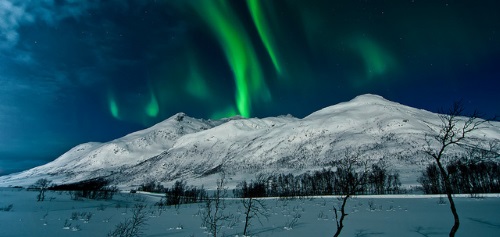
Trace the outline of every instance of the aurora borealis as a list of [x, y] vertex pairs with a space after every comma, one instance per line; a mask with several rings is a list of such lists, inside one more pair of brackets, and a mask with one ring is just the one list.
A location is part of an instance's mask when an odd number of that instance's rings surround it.
[[494, 0], [476, 1], [429, 0], [381, 1], [364, 0], [348, 1], [314, 0], [305, 1], [283, 0], [92, 0], [85, 1], [53, 0], [28, 1], [14, 0], [0, 0], [0, 175], [25, 169], [50, 161], [77, 144], [90, 141], [107, 141], [155, 124], [178, 112], [184, 112], [193, 117], [211, 119], [240, 115], [246, 117], [262, 117], [288, 114], [303, 117], [321, 108], [348, 100], [360, 94], [373, 93], [403, 104], [436, 112], [461, 98], [469, 109], [476, 109], [490, 116], [500, 114], [500, 107], [496, 99], [500, 84], [500, 3]]

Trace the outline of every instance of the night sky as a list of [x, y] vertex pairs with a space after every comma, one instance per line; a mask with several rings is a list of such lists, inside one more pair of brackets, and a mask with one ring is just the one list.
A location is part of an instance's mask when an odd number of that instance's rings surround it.
[[75, 145], [91, 141], [104, 142], [150, 126], [182, 111], [195, 118], [215, 119], [237, 115], [248, 117], [263, 117], [290, 114], [301, 118], [319, 109], [351, 99], [359, 94], [372, 93], [403, 104], [436, 112], [441, 108], [448, 108], [453, 101], [462, 100], [467, 108], [479, 110], [487, 116], [500, 115], [498, 95], [500, 83], [500, 1], [390, 0], [305, 0], [92, 0], [0, 0], [0, 175], [27, 169], [51, 161]]

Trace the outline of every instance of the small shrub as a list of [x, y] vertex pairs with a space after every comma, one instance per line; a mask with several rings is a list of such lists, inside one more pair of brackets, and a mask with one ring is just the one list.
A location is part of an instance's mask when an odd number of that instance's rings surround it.
[[301, 214], [299, 213], [294, 213], [292, 216], [292, 218], [288, 218], [285, 223], [284, 229], [287, 230], [291, 230], [296, 227], [297, 224], [301, 217]]
[[71, 231], [80, 231], [81, 230], [80, 225], [76, 225], [72, 227], [71, 226]]
[[368, 202], [368, 207], [370, 211], [375, 211], [376, 209], [375, 203], [373, 199], [370, 199]]
[[84, 221], [88, 223], [92, 217], [93, 215], [93, 213], [89, 212], [87, 213], [86, 213], [84, 217]]
[[185, 229], [183, 228], [185, 227], [181, 224], [178, 224], [176, 228], [174, 229], [179, 230]]
[[10, 204], [4, 207], [0, 208], [0, 211], [8, 212], [12, 210], [13, 206], [13, 204]]
[[318, 220], [328, 220], [328, 215], [324, 214], [323, 210], [320, 210], [320, 211], [317, 216]]
[[70, 220], [78, 220], [79, 214], [78, 212], [72, 212], [71, 215]]
[[64, 224], [63, 229], [65, 229], [69, 230], [71, 227], [71, 223], [67, 220], [69, 219], [66, 219]]
[[133, 210], [133, 214], [132, 218], [126, 220], [116, 225], [114, 230], [108, 233], [108, 237], [134, 237], [141, 236], [145, 225], [146, 225], [146, 218], [147, 218], [145, 209], [146, 205], [136, 204]]
[[448, 203], [447, 202], [445, 198], [443, 197], [439, 197], [439, 200], [436, 202], [440, 205], [444, 205]]
[[103, 211], [107, 208], [102, 204], [101, 203], [99, 207], [97, 207], [98, 212], [99, 211]]

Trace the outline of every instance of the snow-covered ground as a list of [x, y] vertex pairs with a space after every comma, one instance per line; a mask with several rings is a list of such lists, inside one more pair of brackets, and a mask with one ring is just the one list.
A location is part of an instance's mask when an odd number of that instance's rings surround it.
[[[45, 202], [36, 202], [37, 192], [27, 191], [23, 189], [0, 188], [0, 209], [13, 204], [12, 211], [0, 211], [0, 236], [6, 237], [25, 236], [105, 236], [114, 229], [115, 225], [131, 217], [133, 206], [137, 203], [146, 204], [147, 220], [143, 236], [208, 236], [205, 229], [201, 228], [200, 204], [181, 205], [178, 209], [173, 207], [160, 210], [154, 205], [162, 196], [141, 193], [133, 194], [125, 193], [117, 194], [113, 200], [105, 201], [86, 200], [78, 201], [71, 200], [68, 194], [59, 192], [48, 192]], [[349, 200], [344, 230], [340, 236], [447, 236], [452, 224], [452, 217], [447, 203], [442, 204], [438, 195], [431, 196], [415, 195], [399, 195], [397, 196], [360, 196]], [[312, 198], [288, 200], [280, 199], [264, 199], [270, 219], [261, 218], [262, 224], [255, 220], [250, 228], [251, 236], [284, 236], [288, 237], [303, 236], [332, 236], [336, 229], [332, 209], [338, 202], [337, 197], [318, 197]], [[455, 197], [461, 222], [457, 236], [500, 236], [500, 194], [480, 195], [481, 198], [472, 198], [464, 195]], [[244, 220], [242, 211], [243, 207], [240, 200], [228, 199], [225, 212], [234, 216], [222, 229], [223, 236], [242, 236]], [[300, 216], [294, 226], [288, 225], [295, 217]], [[89, 214], [91, 212], [91, 219], [85, 220]]]

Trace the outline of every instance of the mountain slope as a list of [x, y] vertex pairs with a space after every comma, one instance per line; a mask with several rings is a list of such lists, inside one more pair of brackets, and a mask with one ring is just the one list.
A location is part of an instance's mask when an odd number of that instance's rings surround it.
[[[352, 100], [322, 109], [302, 119], [287, 116], [243, 119], [239, 117], [215, 121], [195, 119], [180, 113], [152, 127], [106, 143], [88, 143], [77, 146], [50, 163], [16, 174], [0, 177], [0, 186], [30, 184], [35, 179], [45, 175], [56, 182], [72, 182], [96, 177], [107, 176], [115, 183], [124, 186], [135, 186], [150, 180], [156, 180], [168, 183], [181, 178], [192, 184], [212, 185], [219, 172], [224, 171], [235, 182], [242, 179], [253, 179], [256, 175], [283, 172], [301, 173], [305, 171], [330, 167], [337, 160], [342, 158], [346, 150], [360, 152], [363, 158], [375, 163], [382, 159], [393, 169], [400, 171], [403, 184], [416, 184], [416, 177], [426, 163], [430, 161], [422, 151], [426, 144], [426, 135], [437, 135], [441, 122], [437, 114], [413, 108], [389, 101], [377, 95], [361, 95]], [[487, 144], [491, 141], [500, 140], [500, 123], [494, 122], [472, 134], [476, 143]], [[464, 152], [458, 149], [454, 152]]]

